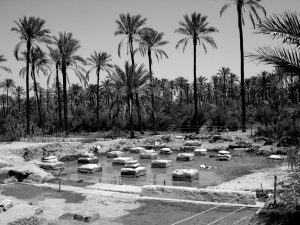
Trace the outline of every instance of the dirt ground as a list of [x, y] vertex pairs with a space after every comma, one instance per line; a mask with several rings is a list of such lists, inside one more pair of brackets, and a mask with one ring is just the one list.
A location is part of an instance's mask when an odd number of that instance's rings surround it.
[[[150, 204], [144, 204], [136, 200], [139, 198], [138, 189], [129, 193], [125, 193], [108, 186], [105, 189], [69, 186], [60, 193], [56, 189], [40, 185], [40, 187], [19, 184], [0, 185], [0, 202], [5, 199], [9, 199], [13, 202], [14, 206], [5, 212], [0, 214], [0, 224], [7, 224], [21, 218], [34, 216], [46, 219], [50, 225], [75, 224], [85, 224], [78, 222], [74, 222], [73, 217], [76, 212], [83, 211], [95, 212], [100, 214], [100, 220], [89, 224], [107, 224], [111, 225], [128, 224], [167, 224], [175, 221], [169, 216], [172, 211], [175, 219], [181, 219], [203, 209], [195, 209], [187, 207], [188, 210], [183, 210], [183, 208], [178, 206], [165, 206], [160, 204], [155, 207]], [[88, 143], [84, 141], [78, 142], [22, 142], [4, 143], [0, 144], [0, 167], [7, 165], [18, 166], [25, 163], [23, 159], [25, 151], [30, 157], [30, 159], [41, 159], [42, 155], [50, 152], [60, 157], [79, 154], [100, 145], [101, 153], [111, 150], [123, 149], [127, 147], [143, 145], [167, 145], [174, 149], [180, 149], [183, 145], [184, 141], [179, 134], [165, 134], [137, 139], [125, 139], [121, 138], [113, 140], [96, 140], [96, 142]], [[264, 189], [272, 189], [274, 174], [278, 176], [281, 181], [288, 173], [288, 169], [284, 164], [274, 167], [274, 165], [264, 165], [266, 161], [262, 160], [261, 162], [243, 161], [243, 169], [235, 170], [235, 164], [242, 162], [237, 158], [226, 169], [218, 171], [224, 178], [225, 183], [220, 184], [212, 188], [250, 190], [254, 190], [261, 187], [261, 182]], [[230, 144], [241, 141], [254, 144], [248, 133], [232, 132], [227, 132], [222, 134], [223, 138], [228, 139], [228, 141], [218, 141], [212, 144], [205, 138], [201, 139], [202, 147], [209, 149], [226, 149]], [[254, 213], [246, 210], [241, 212], [227, 224], [231, 224], [237, 219], [243, 216], [248, 216]], [[223, 211], [215, 213], [210, 219], [219, 216], [224, 215]], [[155, 222], [150, 219], [154, 217], [158, 218]], [[169, 137], [171, 141], [162, 141]], [[255, 145], [262, 146], [262, 143], [255, 143]], [[198, 224], [196, 219], [192, 224]], [[162, 218], [160, 221], [158, 217]]]

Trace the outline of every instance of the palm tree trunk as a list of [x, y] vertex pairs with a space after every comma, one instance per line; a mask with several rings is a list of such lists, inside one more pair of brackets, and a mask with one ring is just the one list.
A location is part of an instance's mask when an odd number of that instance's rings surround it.
[[224, 92], [224, 99], [226, 99], [226, 77], [225, 72], [223, 77], [224, 81], [223, 88]]
[[242, 132], [245, 132], [246, 130], [246, 126], [245, 128], [246, 122], [246, 111], [245, 96], [245, 92], [244, 73], [244, 54], [243, 39], [242, 20], [242, 6], [239, 2], [237, 5], [238, 17], [238, 23], [240, 42], [240, 51], [241, 69], [241, 88], [242, 106]]
[[[196, 77], [196, 50], [197, 40], [195, 36], [193, 41], [194, 51], [194, 100], [195, 114], [194, 116], [196, 128], [198, 124], [198, 117], [197, 96], [197, 85], [196, 80], [197, 82]], [[196, 132], [197, 134], [198, 132], [198, 128]]]
[[96, 94], [97, 94], [96, 113], [97, 127], [97, 131], [99, 131], [99, 82], [100, 68], [97, 68], [97, 89]]
[[154, 93], [154, 85], [153, 80], [154, 82], [152, 71], [152, 61], [151, 52], [149, 49], [148, 51], [149, 67], [151, 87], [151, 96], [152, 112], [152, 128], [154, 132], [155, 130], [155, 126], [156, 128], [155, 123], [156, 125], [155, 116], [155, 110]]
[[58, 105], [59, 121], [59, 127], [61, 128], [63, 127], [62, 120], [61, 105], [60, 87], [59, 76], [59, 71], [58, 64], [56, 64], [56, 85], [57, 91], [58, 101]]
[[139, 126], [141, 134], [142, 135], [144, 134], [142, 121], [141, 114], [140, 104], [139, 100], [139, 96], [137, 92], [136, 93], [136, 101], [137, 109], [139, 124]]
[[62, 62], [62, 67], [63, 83], [63, 91], [64, 111], [64, 130], [66, 135], [68, 136], [69, 132], [68, 121], [68, 106], [67, 89], [67, 82], [66, 63], [64, 62]]
[[134, 95], [130, 94], [128, 96], [128, 106], [129, 110], [130, 124], [130, 138], [134, 138], [134, 134], [133, 123], [133, 115], [132, 110], [133, 96]]
[[36, 80], [35, 75], [35, 71], [34, 73], [35, 69], [33, 65], [32, 70], [32, 76], [34, 83], [34, 90], [36, 97], [36, 102], [38, 110], [39, 117], [40, 123], [39, 122], [39, 127], [42, 127], [43, 123], [41, 111], [39, 98], [38, 93]]
[[9, 87], [7, 87], [7, 88], [6, 92], [7, 90], [6, 97], [6, 115], [10, 114], [9, 113], [9, 105], [8, 100], [9, 102], [8, 95]]
[[21, 98], [19, 93], [18, 95], [18, 100], [19, 112], [21, 112]]
[[27, 135], [30, 135], [30, 104], [29, 87], [29, 68], [30, 54], [31, 44], [29, 40], [27, 43], [26, 66], [26, 131]]

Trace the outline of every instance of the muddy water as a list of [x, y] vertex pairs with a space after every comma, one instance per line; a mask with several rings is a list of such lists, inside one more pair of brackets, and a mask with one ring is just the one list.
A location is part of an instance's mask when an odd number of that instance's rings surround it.
[[[217, 185], [226, 181], [249, 173], [253, 170], [275, 165], [275, 162], [268, 162], [266, 158], [261, 156], [250, 156], [246, 155], [233, 157], [230, 161], [217, 161], [215, 157], [211, 157], [195, 156], [194, 160], [190, 161], [176, 161], [177, 153], [170, 156], [159, 156], [159, 159], [172, 159], [173, 165], [167, 168], [151, 168], [151, 159], [139, 159], [139, 154], [126, 153], [125, 157], [131, 157], [138, 160], [141, 165], [146, 167], [147, 173], [145, 176], [137, 177], [120, 177], [120, 171], [123, 166], [112, 166], [112, 159], [107, 158], [106, 155], [99, 155], [99, 162], [102, 166], [102, 172], [91, 175], [80, 174], [76, 173], [79, 165], [76, 161], [65, 162], [65, 167], [66, 179], [74, 181], [79, 181], [96, 183], [98, 182], [116, 184], [138, 185], [140, 186], [149, 184], [166, 185], [197, 187], [204, 187]], [[188, 168], [199, 169], [199, 179], [191, 182], [172, 181], [172, 172], [177, 169], [190, 169]], [[217, 168], [210, 170], [203, 170], [199, 168], [202, 164], [206, 166], [212, 166]]]

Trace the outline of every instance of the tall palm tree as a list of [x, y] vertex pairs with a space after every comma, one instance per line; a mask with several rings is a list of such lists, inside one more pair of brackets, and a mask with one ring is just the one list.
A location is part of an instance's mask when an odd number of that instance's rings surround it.
[[208, 44], [215, 48], [217, 47], [214, 39], [210, 35], [217, 31], [217, 29], [208, 25], [207, 16], [204, 16], [199, 13], [193, 12], [190, 17], [187, 15], [184, 16], [184, 22], [179, 22], [180, 27], [175, 30], [175, 32], [186, 36], [176, 44], [176, 48], [183, 44], [183, 51], [184, 51], [189, 40], [191, 39], [193, 40], [194, 52], [194, 101], [195, 113], [194, 118], [195, 124], [197, 127], [198, 123], [197, 94], [196, 69], [196, 48], [197, 44], [202, 45], [203, 48], [206, 54], [207, 51], [206, 44]]
[[123, 14], [120, 14], [119, 19], [120, 20], [116, 20], [116, 22], [118, 26], [117, 31], [113, 34], [118, 35], [125, 35], [125, 36], [119, 44], [118, 47], [118, 52], [119, 58], [121, 53], [121, 48], [125, 39], [127, 39], [127, 44], [128, 42], [127, 49], [127, 55], [128, 53], [128, 49], [129, 49], [131, 60], [132, 65], [135, 65], [134, 60], [134, 53], [133, 42], [135, 37], [141, 33], [142, 27], [145, 23], [147, 19], [145, 18], [141, 18], [141, 15], [135, 15], [131, 16], [128, 12], [127, 15]]
[[[58, 48], [52, 48], [48, 46], [49, 54], [49, 63], [55, 65], [55, 71], [56, 77], [55, 75], [55, 80], [57, 95], [58, 104], [59, 122], [59, 127], [62, 128], [63, 126], [62, 122], [62, 118], [61, 107], [62, 109], [61, 102], [61, 87], [59, 79], [59, 71], [61, 68], [61, 56]], [[47, 85], [49, 85], [52, 73], [50, 73], [47, 80]]]
[[223, 94], [225, 100], [226, 98], [226, 82], [228, 78], [229, 75], [231, 74], [230, 69], [229, 67], [222, 67], [222, 68], [218, 70], [217, 75], [221, 76], [223, 80]]
[[[5, 71], [9, 73], [11, 73], [11, 71], [9, 67], [5, 66], [0, 66], [0, 69]], [[7, 61], [4, 56], [5, 55], [0, 55], [0, 63]]]
[[231, 2], [224, 5], [221, 9], [220, 13], [220, 17], [221, 17], [224, 11], [232, 5], [232, 4], [236, 6], [238, 18], [238, 26], [239, 32], [240, 46], [241, 76], [241, 85], [242, 107], [242, 131], [245, 132], [246, 130], [246, 111], [245, 96], [244, 75], [244, 44], [243, 33], [244, 17], [243, 15], [245, 14], [247, 9], [249, 12], [249, 16], [253, 26], [255, 29], [255, 23], [256, 21], [260, 22], [261, 20], [259, 16], [258, 11], [262, 11], [266, 16], [266, 12], [264, 8], [260, 5], [261, 1], [262, 0], [226, 0]]
[[[0, 83], [0, 88], [1, 88], [5, 89], [3, 90], [6, 91], [6, 116], [8, 115], [9, 111], [9, 97], [8, 92], [9, 94], [10, 89], [15, 87], [15, 81], [9, 78], [6, 79]], [[5, 110], [4, 111], [5, 113]]]
[[[145, 18], [141, 18], [141, 15], [135, 15], [131, 16], [128, 12], [126, 16], [125, 14], [120, 14], [120, 20], [117, 20], [116, 22], [118, 26], [117, 31], [113, 34], [118, 35], [125, 35], [125, 36], [119, 44], [118, 47], [118, 52], [119, 58], [121, 53], [121, 48], [125, 39], [127, 39], [127, 55], [129, 50], [131, 58], [131, 64], [135, 66], [134, 57], [134, 51], [133, 42], [136, 37], [140, 34], [147, 19]], [[143, 130], [141, 118], [140, 114], [139, 99], [138, 93], [137, 92], [136, 100], [138, 111], [138, 115], [139, 123], [141, 134], [144, 134]]]
[[85, 64], [85, 60], [75, 53], [80, 49], [80, 44], [78, 40], [73, 38], [73, 37], [72, 33], [63, 32], [60, 32], [57, 37], [55, 36], [53, 37], [54, 41], [54, 43], [59, 50], [61, 59], [61, 67], [63, 78], [63, 90], [64, 112], [64, 130], [66, 135], [70, 134], [69, 133], [68, 118], [68, 109], [67, 86], [67, 71], [70, 67], [77, 76], [82, 83], [83, 81], [86, 86], [87, 84], [86, 78], [85, 76], [86, 72], [85, 69], [78, 64], [79, 63]]
[[87, 75], [87, 79], [89, 79], [89, 75], [91, 71], [95, 69], [96, 70], [97, 82], [97, 99], [96, 109], [97, 129], [98, 132], [99, 128], [99, 90], [100, 72], [101, 70], [106, 72], [109, 74], [110, 74], [112, 66], [110, 63], [111, 59], [111, 55], [106, 53], [107, 52], [98, 52], [94, 51], [94, 53], [90, 55], [90, 56], [87, 60], [87, 65], [91, 66], [92, 68], [88, 71]]
[[20, 17], [18, 21], [14, 21], [17, 26], [12, 28], [11, 30], [19, 34], [21, 41], [16, 46], [14, 51], [17, 59], [18, 59], [18, 52], [20, 51], [21, 45], [26, 44], [26, 121], [26, 132], [29, 136], [30, 132], [30, 109], [29, 86], [29, 72], [30, 54], [32, 46], [37, 46], [37, 43], [42, 42], [49, 43], [50, 37], [50, 31], [44, 27], [45, 25], [45, 21], [38, 17], [29, 17], [29, 19], [25, 15], [22, 19]]
[[128, 61], [126, 61], [125, 64], [125, 70], [123, 70], [119, 67], [115, 65], [115, 71], [110, 77], [112, 81], [113, 84], [120, 93], [124, 96], [125, 96], [128, 106], [129, 115], [130, 129], [130, 137], [134, 139], [133, 118], [133, 111], [132, 111], [135, 92], [136, 93], [140, 87], [146, 84], [149, 79], [149, 72], [144, 69], [144, 65], [137, 67], [137, 65], [129, 65]]
[[150, 28], [146, 28], [148, 29], [143, 29], [137, 39], [139, 46], [138, 50], [141, 54], [143, 56], [147, 55], [148, 57], [149, 66], [149, 70], [151, 78], [150, 83], [151, 81], [151, 93], [152, 115], [152, 129], [155, 130], [155, 110], [154, 93], [154, 89], [152, 67], [152, 52], [156, 57], [158, 62], [160, 58], [164, 57], [168, 58], [168, 56], [164, 50], [160, 49], [160, 48], [168, 43], [168, 41], [163, 41], [163, 36], [164, 34]]
[[14, 95], [15, 95], [17, 99], [19, 112], [21, 112], [21, 99], [23, 95], [24, 97], [25, 92], [23, 87], [21, 86], [17, 86], [16, 88], [15, 86]]

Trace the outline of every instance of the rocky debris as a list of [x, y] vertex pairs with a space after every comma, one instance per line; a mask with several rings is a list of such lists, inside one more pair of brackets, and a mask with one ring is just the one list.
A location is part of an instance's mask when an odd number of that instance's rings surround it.
[[117, 157], [119, 158], [114, 158], [112, 162], [112, 166], [123, 166], [130, 161], [134, 160], [133, 158], [129, 157]]
[[237, 148], [240, 149], [248, 149], [252, 147], [252, 144], [251, 143], [243, 142], [237, 142], [233, 144], [230, 144], [228, 147], [228, 148], [234, 150]]
[[124, 156], [124, 152], [120, 151], [111, 151], [107, 153], [107, 158], [115, 158]]
[[207, 155], [207, 149], [195, 149], [194, 152], [195, 156], [203, 156]]
[[195, 134], [187, 134], [184, 136], [184, 140], [199, 140], [199, 138], [200, 140], [199, 135]]
[[191, 153], [182, 153], [178, 154], [178, 156], [176, 157], [176, 161], [189, 161], [193, 160], [195, 155]]
[[146, 149], [143, 147], [133, 147], [129, 149], [129, 152], [132, 153], [139, 154]]
[[158, 153], [157, 153], [153, 150], [145, 150], [141, 152], [140, 155], [140, 159], [154, 159], [158, 158]]
[[3, 212], [4, 210], [4, 212], [8, 210], [9, 208], [13, 207], [13, 204], [11, 200], [7, 199], [6, 199], [0, 202], [0, 214], [2, 210]]
[[146, 175], [146, 167], [140, 166], [139, 167], [133, 168], [125, 168], [125, 167], [121, 169], [121, 176], [134, 176], [136, 177]]
[[159, 155], [169, 155], [173, 154], [173, 151], [169, 148], [161, 148], [159, 153], [161, 154]]
[[199, 146], [197, 147], [201, 146], [201, 143], [202, 142], [193, 140], [191, 141], [192, 140], [184, 142], [184, 146]]
[[191, 141], [186, 141], [184, 144], [184, 145], [181, 150], [185, 152], [188, 151], [193, 151], [201, 146], [201, 142], [200, 141], [190, 140]]
[[199, 179], [199, 171], [196, 169], [178, 169], [172, 172], [172, 180], [175, 181], [191, 181], [197, 179]]
[[166, 168], [172, 166], [172, 160], [154, 160], [152, 161], [151, 162], [151, 167], [154, 168]]
[[269, 156], [268, 155], [267, 159], [278, 160], [282, 160], [285, 158], [281, 155], [277, 155], [273, 154]]
[[83, 165], [78, 168], [78, 172], [81, 173], [93, 173], [100, 172], [102, 171], [102, 167], [101, 164], [87, 164]]
[[218, 167], [212, 166], [206, 166], [203, 164], [201, 164], [200, 167], [201, 170], [212, 170], [217, 168]]
[[99, 213], [92, 211], [85, 211], [83, 212], [79, 212], [74, 214], [74, 220], [80, 221], [82, 222], [86, 222], [88, 223], [96, 221], [100, 219], [100, 217]]
[[46, 225], [48, 224], [45, 219], [37, 217], [38, 216], [30, 216], [32, 217], [25, 218], [21, 218], [13, 222], [8, 223], [8, 225]]
[[8, 184], [17, 183], [18, 181], [16, 177], [12, 176], [13, 177], [10, 177], [4, 180], [3, 183], [4, 184]]
[[0, 175], [10, 177], [14, 177], [16, 178], [18, 182], [23, 182], [24, 180], [28, 182], [35, 182], [42, 183], [53, 178], [53, 174], [52, 176], [51, 173], [46, 172], [33, 163], [32, 162], [28, 162], [17, 166], [9, 167], [5, 167], [0, 169]]

